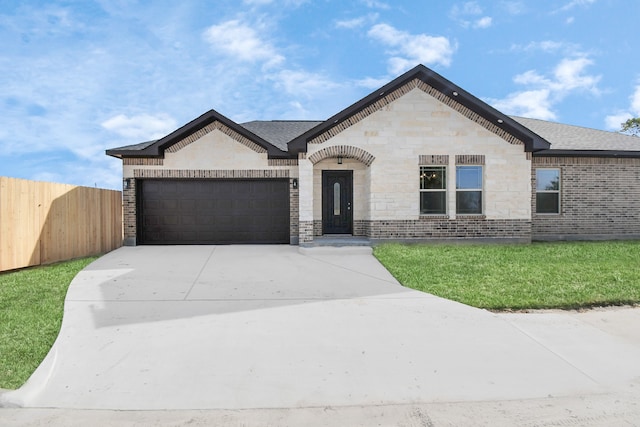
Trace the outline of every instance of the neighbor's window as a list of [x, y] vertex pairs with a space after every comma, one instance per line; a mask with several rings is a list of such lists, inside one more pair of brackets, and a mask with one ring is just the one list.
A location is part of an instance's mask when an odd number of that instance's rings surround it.
[[483, 171], [483, 166], [456, 166], [456, 210], [458, 214], [482, 214]]
[[420, 166], [420, 214], [433, 215], [442, 215], [446, 214], [446, 166]]
[[536, 169], [536, 213], [556, 214], [560, 213], [560, 169]]

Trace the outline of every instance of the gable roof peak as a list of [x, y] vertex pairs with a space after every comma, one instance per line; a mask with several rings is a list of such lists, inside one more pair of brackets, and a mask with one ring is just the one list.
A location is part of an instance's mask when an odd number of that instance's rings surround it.
[[283, 149], [264, 139], [232, 120], [212, 109], [167, 135], [150, 143], [138, 144], [130, 146], [107, 150], [105, 154], [120, 158], [127, 157], [147, 157], [158, 158], [163, 157], [166, 150], [173, 145], [178, 143], [184, 139], [204, 129], [213, 123], [218, 122], [253, 143], [265, 150], [270, 157], [280, 158], [289, 157], [288, 153]]
[[[306, 152], [308, 142], [323, 135], [330, 137], [349, 127], [355, 121], [361, 120], [355, 115], [363, 111], [369, 114], [374, 107], [385, 105], [404, 94], [401, 89], [417, 79], [425, 85], [421, 89], [428, 91], [430, 95], [435, 97], [451, 106], [460, 106], [459, 112], [466, 111], [484, 120], [481, 124], [495, 133], [522, 141], [525, 147], [525, 151], [530, 152], [550, 148], [549, 142], [508, 116], [502, 113], [422, 64], [418, 64], [413, 68], [331, 117], [321, 124], [313, 128], [288, 143], [289, 151], [293, 153]], [[398, 97], [393, 97], [398, 90]]]

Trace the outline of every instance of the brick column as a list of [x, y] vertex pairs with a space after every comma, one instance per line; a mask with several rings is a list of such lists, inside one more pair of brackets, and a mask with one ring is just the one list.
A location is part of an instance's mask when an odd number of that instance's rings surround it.
[[290, 194], [290, 244], [295, 245], [299, 244], [299, 199], [298, 178], [289, 178]]
[[137, 228], [136, 191], [136, 179], [132, 178], [126, 178], [129, 184], [123, 189], [123, 211], [124, 233], [124, 240], [123, 244], [126, 246], [136, 246]]

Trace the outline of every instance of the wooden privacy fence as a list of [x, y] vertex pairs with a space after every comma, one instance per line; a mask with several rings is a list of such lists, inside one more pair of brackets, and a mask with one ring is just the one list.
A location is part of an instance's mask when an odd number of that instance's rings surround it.
[[105, 253], [121, 246], [122, 242], [122, 205], [121, 192], [117, 191], [52, 183], [31, 181], [20, 179], [0, 177], [0, 271], [3, 271]]

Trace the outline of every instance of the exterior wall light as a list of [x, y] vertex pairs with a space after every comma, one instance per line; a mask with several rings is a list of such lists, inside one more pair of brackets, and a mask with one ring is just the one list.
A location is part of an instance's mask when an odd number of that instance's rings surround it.
[[343, 162], [343, 158], [342, 156], [338, 156], [337, 160], [338, 164], [342, 164]]
[[293, 178], [292, 181], [292, 188], [294, 189], [298, 189], [298, 180], [297, 178]]

